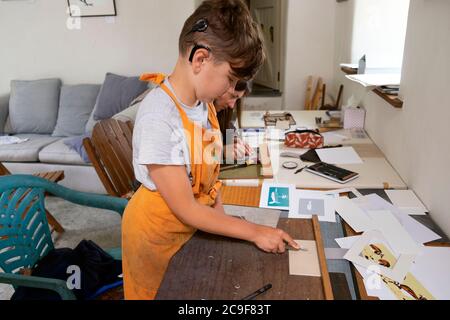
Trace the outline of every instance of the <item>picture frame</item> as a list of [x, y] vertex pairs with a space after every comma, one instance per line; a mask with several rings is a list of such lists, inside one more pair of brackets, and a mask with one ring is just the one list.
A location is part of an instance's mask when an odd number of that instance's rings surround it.
[[117, 12], [116, 7], [115, 0], [67, 0], [68, 4], [69, 12], [70, 16], [75, 18], [90, 17], [100, 17], [117, 16]]

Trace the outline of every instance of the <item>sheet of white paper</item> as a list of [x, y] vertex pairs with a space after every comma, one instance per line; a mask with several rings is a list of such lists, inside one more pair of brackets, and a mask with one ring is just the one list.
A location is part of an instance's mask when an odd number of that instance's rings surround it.
[[341, 248], [346, 249], [350, 249], [356, 242], [361, 236], [353, 236], [351, 237], [339, 238], [335, 239], [335, 240]]
[[353, 199], [351, 200], [365, 211], [373, 211], [386, 210], [391, 211], [410, 235], [417, 243], [422, 244], [441, 239], [441, 236], [440, 236], [398, 208], [394, 206], [376, 194], [371, 194], [366, 196]]
[[398, 219], [389, 211], [367, 211], [368, 215], [373, 221], [377, 230], [381, 232], [395, 252], [399, 254], [417, 254], [422, 250], [400, 223]]
[[278, 226], [280, 215], [281, 212], [273, 210], [248, 207], [238, 206], [224, 205], [224, 209], [226, 214], [237, 217], [243, 218], [249, 222], [274, 228]]
[[[400, 254], [396, 253], [389, 244], [381, 232], [373, 230], [364, 233], [356, 242], [348, 252], [344, 258], [358, 265], [378, 273], [398, 282], [402, 282], [409, 271], [415, 259], [416, 255], [406, 254]], [[361, 255], [365, 247], [375, 243], [381, 243], [387, 247], [395, 256], [396, 254], [397, 262], [390, 268], [380, 265], [376, 262], [367, 259]]]
[[401, 78], [401, 74], [360, 74], [356, 75], [346, 75], [347, 78], [364, 86], [365, 87], [375, 87], [387, 85], [400, 85]]
[[342, 198], [336, 199], [335, 206], [337, 213], [351, 226], [354, 231], [358, 232], [362, 232], [374, 229], [374, 225], [372, 221], [365, 212], [349, 199], [345, 197], [340, 197]]
[[292, 197], [295, 190], [295, 185], [278, 184], [268, 183], [264, 182], [262, 187], [260, 201], [260, 208], [264, 208], [278, 210], [289, 210]]
[[425, 247], [421, 254], [416, 257], [416, 260], [411, 269], [411, 272], [422, 285], [438, 300], [450, 300], [450, 277], [448, 276], [450, 268], [450, 248], [443, 248]]
[[322, 134], [326, 145], [332, 145], [341, 144], [345, 141], [349, 140], [351, 139], [347, 136], [343, 134], [339, 134], [334, 132], [326, 132]]
[[296, 219], [311, 219], [313, 215], [317, 215], [319, 220], [319, 221], [330, 222], [336, 222], [335, 205], [335, 196], [326, 194], [322, 192], [318, 191], [299, 190], [295, 190], [292, 197], [291, 202], [289, 214], [289, 218]]
[[342, 148], [337, 148], [317, 149], [316, 151], [321, 161], [326, 163], [338, 165], [341, 164], [362, 164], [363, 162], [362, 160], [356, 152], [353, 147], [340, 147]]
[[386, 193], [394, 205], [398, 207], [408, 214], [424, 215], [428, 210], [412, 190], [386, 190]]
[[315, 241], [295, 240], [302, 247], [307, 249], [307, 251], [299, 251], [289, 250], [289, 274], [292, 275], [319, 277], [321, 276], [320, 264], [317, 251], [317, 246]]

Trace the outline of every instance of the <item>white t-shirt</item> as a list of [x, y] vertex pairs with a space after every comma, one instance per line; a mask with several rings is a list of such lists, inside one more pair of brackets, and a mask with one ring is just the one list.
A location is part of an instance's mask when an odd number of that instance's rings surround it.
[[[190, 157], [189, 149], [184, 132], [184, 127], [179, 112], [170, 96], [160, 87], [155, 87], [142, 102], [137, 115], [133, 133], [133, 165], [136, 179], [149, 189], [155, 191], [156, 187], [149, 175], [147, 165], [155, 164], [158, 165], [186, 165], [187, 177], [191, 174]], [[177, 98], [178, 101], [191, 121], [202, 124], [203, 128], [210, 128], [211, 126], [208, 120], [208, 106], [204, 103], [200, 103], [195, 107], [189, 107], [185, 105]], [[168, 80], [164, 84], [176, 95]]]

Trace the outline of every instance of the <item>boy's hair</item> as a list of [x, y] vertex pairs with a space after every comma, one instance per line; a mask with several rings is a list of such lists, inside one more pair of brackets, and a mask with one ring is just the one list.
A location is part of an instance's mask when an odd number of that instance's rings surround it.
[[[179, 39], [179, 49], [182, 56], [190, 55], [188, 51], [196, 45], [200, 45], [207, 46], [211, 51], [214, 57], [217, 62], [229, 62], [234, 76], [240, 79], [253, 79], [265, 61], [265, 53], [263, 40], [257, 24], [253, 20], [250, 12], [246, 4], [241, 0], [205, 0], [187, 20], [185, 23]], [[197, 31], [196, 27], [202, 19], [208, 24], [206, 30]]]

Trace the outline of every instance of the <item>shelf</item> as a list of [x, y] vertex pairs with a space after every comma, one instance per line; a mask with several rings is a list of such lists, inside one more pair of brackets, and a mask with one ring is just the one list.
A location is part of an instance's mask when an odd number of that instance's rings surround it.
[[[401, 109], [403, 106], [403, 101], [400, 99], [395, 95], [391, 95], [384, 93], [378, 88], [377, 88], [372, 91], [395, 108], [397, 108]], [[341, 69], [344, 73], [348, 75], [352, 75], [357, 74], [357, 70], [355, 69], [350, 68], [346, 67], [341, 67]]]
[[397, 95], [391, 95], [384, 93], [378, 88], [377, 88], [372, 91], [375, 93], [383, 99], [394, 107], [397, 108], [401, 109], [403, 106], [403, 101], [399, 99]]

